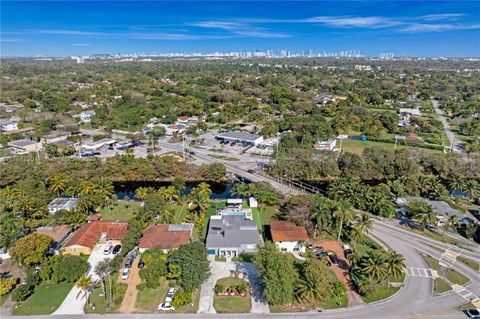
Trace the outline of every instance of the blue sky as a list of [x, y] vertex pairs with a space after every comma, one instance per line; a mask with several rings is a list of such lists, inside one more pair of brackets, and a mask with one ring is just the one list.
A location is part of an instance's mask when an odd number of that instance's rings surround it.
[[286, 49], [297, 51], [312, 49], [318, 51], [338, 52], [344, 50], [363, 50], [366, 55], [376, 55], [380, 52], [392, 52], [398, 55], [423, 56], [480, 56], [480, 3], [476, 1], [459, 2], [455, 1], [310, 1], [306, 2], [274, 1], [212, 1], [159, 1], [134, 2], [130, 1], [32, 1], [1, 1], [1, 56], [23, 56], [46, 55], [50, 56], [83, 55], [97, 53], [117, 53], [190, 52], [275, 50]]

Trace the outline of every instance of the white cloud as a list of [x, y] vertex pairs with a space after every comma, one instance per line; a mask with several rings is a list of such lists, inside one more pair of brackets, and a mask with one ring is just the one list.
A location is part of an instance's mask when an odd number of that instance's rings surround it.
[[418, 18], [431, 21], [442, 20], [455, 20], [461, 17], [466, 16], [466, 14], [460, 13], [444, 13], [442, 14], [437, 14], [425, 15]]
[[108, 33], [89, 31], [74, 30], [56, 29], [41, 29], [39, 30], [35, 30], [35, 32], [44, 34], [63, 35], [84, 36], [108, 35]]
[[165, 33], [161, 32], [159, 33], [131, 33], [126, 36], [134, 39], [149, 40], [194, 40], [213, 39], [217, 39], [228, 38], [224, 36], [208, 35], [195, 35], [189, 34], [169, 33]]
[[378, 17], [374, 16], [370, 17], [340, 16], [317, 16], [319, 17], [314, 17], [303, 20], [303, 22], [317, 23], [333, 27], [352, 28], [356, 27], [359, 28], [383, 28], [395, 26], [401, 24], [401, 22], [393, 20], [383, 17]]
[[420, 33], [423, 32], [441, 32], [450, 31], [467, 30], [471, 30], [480, 29], [480, 24], [467, 25], [455, 24], [429, 24], [415, 23], [412, 23], [398, 30], [404, 32]]
[[18, 38], [4, 38], [2, 37], [0, 41], [1, 42], [18, 42], [23, 41], [22, 39]]
[[75, 43], [72, 45], [77, 46], [91, 46], [91, 44], [89, 43]]
[[216, 21], [205, 21], [207, 22], [202, 22], [191, 24], [193, 26], [205, 28], [214, 28], [228, 30], [232, 30], [241, 28], [245, 28], [246, 26], [239, 23], [230, 22]]

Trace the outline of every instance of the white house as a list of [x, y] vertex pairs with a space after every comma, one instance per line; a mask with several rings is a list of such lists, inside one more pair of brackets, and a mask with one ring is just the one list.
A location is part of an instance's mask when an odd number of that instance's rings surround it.
[[308, 242], [309, 238], [305, 229], [305, 228], [298, 226], [291, 222], [287, 221], [271, 221], [270, 228], [272, 240], [275, 244], [278, 249], [282, 252], [297, 253], [301, 252], [305, 252], [305, 246], [302, 242]]
[[0, 131], [5, 132], [15, 131], [18, 130], [18, 123], [15, 121], [10, 120], [6, 119], [0, 119]]
[[62, 209], [69, 211], [73, 210], [72, 209], [76, 208], [78, 202], [78, 198], [62, 198], [58, 197], [60, 198], [56, 198], [48, 204], [48, 209], [49, 213], [53, 214]]
[[84, 111], [80, 113], [80, 118], [83, 123], [90, 123], [92, 119], [92, 117], [96, 114], [94, 110], [90, 110], [88, 111]]
[[326, 150], [331, 151], [335, 148], [336, 144], [336, 140], [334, 139], [329, 139], [331, 140], [323, 141], [317, 141], [315, 145], [315, 149], [320, 150]]

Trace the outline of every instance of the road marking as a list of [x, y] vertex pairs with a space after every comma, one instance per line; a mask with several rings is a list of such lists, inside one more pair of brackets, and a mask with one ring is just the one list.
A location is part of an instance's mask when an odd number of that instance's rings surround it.
[[454, 285], [451, 285], [455, 292], [465, 299], [466, 300], [474, 304], [478, 303], [480, 302], [480, 298], [462, 286], [461, 286], [457, 284], [452, 284]]
[[408, 267], [407, 270], [407, 275], [413, 277], [433, 278], [436, 277], [436, 272], [433, 270], [428, 268], [424, 268]]

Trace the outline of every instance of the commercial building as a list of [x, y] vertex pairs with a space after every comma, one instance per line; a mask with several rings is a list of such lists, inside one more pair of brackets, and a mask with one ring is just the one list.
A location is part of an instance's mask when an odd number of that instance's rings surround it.
[[206, 242], [206, 246], [208, 250], [209, 254], [228, 257], [235, 257], [244, 252], [255, 252], [257, 245], [261, 243], [262, 241], [258, 231], [257, 226], [254, 220], [248, 219], [241, 216], [223, 215], [224, 216], [216, 215], [210, 217]]
[[280, 251], [292, 253], [305, 252], [305, 247], [304, 242], [310, 241], [306, 231], [304, 227], [300, 227], [289, 221], [271, 221], [270, 225], [270, 229], [272, 240]]
[[109, 242], [113, 245], [120, 244], [122, 239], [126, 236], [128, 223], [124, 222], [100, 221], [94, 221], [83, 225], [82, 225], [66, 243], [61, 250], [64, 254], [78, 255], [83, 254], [90, 255], [97, 243], [102, 244]]
[[138, 245], [140, 253], [142, 253], [148, 249], [158, 247], [162, 248], [165, 253], [173, 249], [176, 249], [190, 242], [190, 240], [194, 225], [190, 223], [186, 223], [184, 224], [168, 224], [152, 225], [148, 226], [143, 235], [143, 236]]
[[256, 145], [263, 141], [263, 136], [256, 135], [248, 132], [238, 131], [230, 131], [223, 133], [219, 133], [215, 138], [219, 140], [230, 142], [236, 142], [243, 143], [249, 145]]
[[111, 147], [116, 144], [116, 140], [108, 138], [105, 138], [97, 141], [87, 142], [82, 144], [81, 146], [81, 150], [84, 151], [98, 151], [103, 148], [106, 147]]
[[56, 198], [49, 203], [48, 205], [48, 209], [49, 213], [53, 214], [60, 210], [65, 210], [70, 211], [73, 209], [75, 209], [78, 203], [78, 198], [64, 198], [58, 197], [60, 198]]

